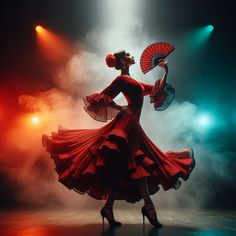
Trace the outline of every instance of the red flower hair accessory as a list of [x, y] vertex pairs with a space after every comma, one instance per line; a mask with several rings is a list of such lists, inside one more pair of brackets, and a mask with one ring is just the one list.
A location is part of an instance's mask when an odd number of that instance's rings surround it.
[[116, 64], [116, 59], [114, 55], [112, 54], [108, 54], [106, 57], [106, 63], [108, 67], [114, 67]]

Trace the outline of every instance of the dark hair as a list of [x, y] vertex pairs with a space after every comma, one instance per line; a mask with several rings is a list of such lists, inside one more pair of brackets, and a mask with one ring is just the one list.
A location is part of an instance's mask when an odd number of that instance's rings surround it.
[[124, 50], [121, 51], [117, 52], [113, 54], [115, 56], [116, 60], [115, 68], [118, 70], [120, 70], [122, 68], [123, 64], [122, 63], [122, 58], [123, 60], [126, 53], [126, 51]]

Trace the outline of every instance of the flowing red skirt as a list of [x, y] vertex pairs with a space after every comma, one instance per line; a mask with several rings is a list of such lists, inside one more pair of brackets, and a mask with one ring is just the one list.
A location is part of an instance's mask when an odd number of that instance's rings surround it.
[[184, 180], [187, 180], [195, 162], [191, 154], [190, 149], [177, 152], [169, 151], [164, 153], [149, 139], [138, 122], [133, 115], [127, 115], [120, 112], [111, 122], [101, 128], [95, 129], [81, 129], [75, 130], [61, 129], [49, 136], [43, 135], [43, 144], [47, 149], [55, 163], [56, 169], [59, 176], [59, 181], [66, 186], [66, 187], [82, 194], [86, 193], [96, 199], [106, 199], [108, 193], [112, 189], [118, 192], [117, 200], [125, 200], [132, 203], [139, 201], [141, 197], [135, 183], [136, 179], [147, 177], [147, 183], [150, 194], [154, 194], [160, 189], [159, 185], [161, 185], [165, 191], [174, 187], [179, 176]]

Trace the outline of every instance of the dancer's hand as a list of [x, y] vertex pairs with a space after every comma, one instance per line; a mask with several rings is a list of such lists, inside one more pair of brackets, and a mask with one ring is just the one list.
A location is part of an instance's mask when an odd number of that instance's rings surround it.
[[165, 70], [169, 70], [168, 69], [167, 63], [169, 63], [163, 59], [161, 59], [158, 64], [158, 66], [159, 66], [165, 69]]
[[131, 109], [127, 106], [121, 106], [120, 109], [120, 111], [128, 115], [132, 114], [132, 113]]

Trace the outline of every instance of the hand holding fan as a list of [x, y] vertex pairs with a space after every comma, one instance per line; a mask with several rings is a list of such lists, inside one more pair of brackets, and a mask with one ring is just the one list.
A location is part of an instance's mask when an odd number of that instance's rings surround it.
[[[153, 44], [152, 44], [145, 49], [141, 55], [140, 64], [142, 72], [145, 74], [151, 70], [155, 67], [159, 65], [163, 67], [165, 66], [165, 60], [163, 63], [163, 60], [176, 48], [170, 44], [163, 42], [158, 42]], [[152, 90], [150, 95], [151, 103], [154, 103], [154, 107], [156, 111], [161, 111], [166, 109], [172, 102], [175, 96], [175, 89], [169, 84], [165, 82], [166, 80], [166, 75], [168, 74], [165, 74], [163, 79], [161, 80], [156, 81], [155, 85]]]
[[140, 59], [140, 64], [142, 72], [145, 74], [151, 70], [158, 65], [158, 63], [167, 57], [175, 48], [175, 47], [168, 43], [162, 42], [156, 42], [158, 43], [154, 43], [148, 46], [143, 52]]

